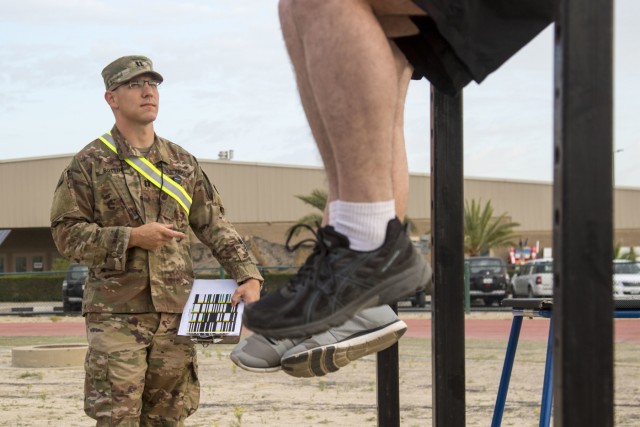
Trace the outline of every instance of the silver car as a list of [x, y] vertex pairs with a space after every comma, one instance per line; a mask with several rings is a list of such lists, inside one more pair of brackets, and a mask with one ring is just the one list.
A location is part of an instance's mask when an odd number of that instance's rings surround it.
[[543, 258], [530, 261], [521, 266], [511, 280], [513, 297], [527, 297], [531, 298], [544, 297], [549, 297], [553, 296], [553, 260], [550, 258]]
[[624, 296], [633, 295], [640, 296], [640, 263], [632, 261], [618, 260], [614, 260], [613, 267], [613, 290], [614, 296]]

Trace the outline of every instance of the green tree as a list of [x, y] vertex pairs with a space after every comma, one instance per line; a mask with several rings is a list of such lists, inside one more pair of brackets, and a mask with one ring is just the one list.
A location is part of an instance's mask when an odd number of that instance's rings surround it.
[[[314, 189], [310, 195], [296, 195], [295, 197], [307, 204], [319, 210], [321, 213], [311, 213], [299, 219], [297, 224], [289, 228], [286, 232], [287, 236], [298, 224], [305, 224], [313, 228], [318, 224], [322, 224], [324, 213], [328, 198], [328, 195], [326, 191], [321, 189]], [[299, 234], [302, 228], [297, 228], [294, 232], [294, 236]]]
[[634, 246], [631, 246], [629, 252], [622, 254], [622, 247], [620, 243], [616, 243], [614, 247], [614, 254], [613, 258], [616, 259], [635, 261], [636, 261], [637, 257]]
[[494, 211], [489, 200], [482, 208], [481, 203], [472, 198], [471, 203], [465, 200], [464, 217], [464, 252], [470, 256], [477, 256], [486, 253], [493, 247], [500, 247], [512, 244], [515, 235], [513, 230], [521, 224], [513, 222], [506, 222], [506, 213], [501, 214], [498, 218], [492, 219]]
[[51, 270], [54, 271], [64, 271], [68, 270], [69, 266], [71, 263], [71, 261], [67, 259], [60, 257], [58, 257], [54, 259]]
[[614, 246], [613, 255], [613, 259], [621, 259], [621, 251], [622, 247], [620, 243], [616, 243]]

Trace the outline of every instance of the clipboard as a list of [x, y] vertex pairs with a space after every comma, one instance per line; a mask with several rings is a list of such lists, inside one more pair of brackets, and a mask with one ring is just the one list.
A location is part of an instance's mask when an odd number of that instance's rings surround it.
[[235, 344], [239, 342], [242, 326], [242, 317], [244, 309], [244, 302], [239, 302], [234, 308], [231, 303], [231, 298], [238, 286], [234, 280], [228, 279], [195, 279], [189, 296], [183, 311], [179, 328], [178, 335], [187, 336], [195, 343], [206, 345], [211, 344]]

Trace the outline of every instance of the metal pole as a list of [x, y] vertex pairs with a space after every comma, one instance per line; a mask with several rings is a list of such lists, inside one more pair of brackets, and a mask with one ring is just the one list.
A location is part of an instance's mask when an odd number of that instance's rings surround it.
[[551, 418], [553, 403], [553, 389], [551, 385], [553, 378], [553, 319], [550, 319], [550, 326], [548, 338], [547, 351], [545, 365], [545, 369], [543, 381], [542, 397], [541, 401], [540, 418], [539, 427], [549, 427]]
[[463, 181], [462, 93], [450, 98], [432, 87], [431, 94], [431, 137], [432, 237], [432, 263], [434, 274], [432, 297], [432, 343], [433, 397], [433, 427], [465, 427], [465, 372], [464, 349], [464, 317], [463, 302], [464, 296]]
[[613, 71], [613, 0], [556, 0], [555, 50], [554, 185], [553, 239], [554, 245], [554, 305], [553, 314], [554, 336], [553, 360], [555, 411], [553, 425], [566, 427], [591, 426], [606, 427], [613, 426], [613, 298], [611, 290], [613, 246], [613, 153], [612, 89]]
[[514, 315], [507, 347], [497, 396], [492, 420], [491, 427], [500, 427], [502, 420], [511, 376], [515, 358], [520, 333], [523, 319], [521, 315]]
[[[377, 354], [377, 381], [378, 427], [400, 427], [399, 392], [399, 353], [398, 342], [390, 347], [382, 351]], [[390, 306], [397, 313], [397, 303]]]

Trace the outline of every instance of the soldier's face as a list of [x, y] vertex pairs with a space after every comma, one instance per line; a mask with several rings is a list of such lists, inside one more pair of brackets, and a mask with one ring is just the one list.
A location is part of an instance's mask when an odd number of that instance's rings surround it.
[[[114, 110], [114, 112], [119, 120], [125, 120], [135, 124], [140, 124], [144, 125], [153, 122], [157, 117], [159, 105], [159, 94], [157, 86], [152, 86], [145, 82], [140, 87], [130, 87], [127, 83], [110, 92], [112, 100], [108, 102]], [[143, 75], [135, 78], [135, 80], [142, 81], [152, 78], [150, 75]]]

